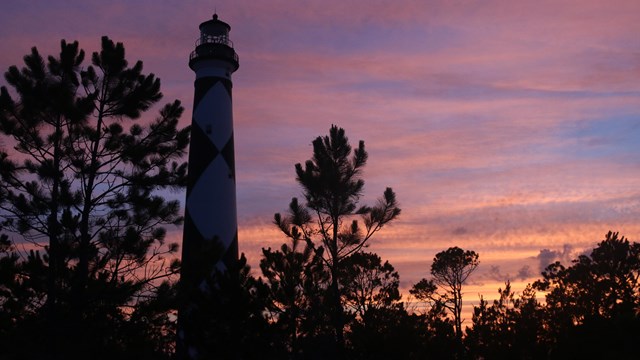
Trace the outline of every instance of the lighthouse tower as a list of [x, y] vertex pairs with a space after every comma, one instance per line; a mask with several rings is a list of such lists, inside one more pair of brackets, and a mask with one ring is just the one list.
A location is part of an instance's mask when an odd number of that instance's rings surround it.
[[212, 19], [200, 24], [200, 36], [196, 42], [196, 49], [190, 54], [189, 65], [196, 75], [189, 161], [183, 247], [183, 261], [186, 265], [191, 256], [197, 256], [202, 253], [204, 243], [216, 239], [221, 248], [219, 258], [215, 260], [217, 269], [223, 271], [238, 258], [235, 178], [233, 121], [232, 110], [232, 87], [231, 74], [239, 68], [238, 57], [228, 36], [231, 26], [221, 21], [215, 13]]
[[181, 288], [183, 305], [179, 311], [178, 350], [180, 358], [188, 359], [198, 357], [198, 329], [202, 314], [208, 312], [192, 299], [201, 298], [198, 294], [210, 291], [212, 286], [206, 282], [213, 272], [223, 273], [232, 268], [238, 257], [233, 117], [232, 112], [232, 85], [231, 74], [239, 68], [238, 57], [229, 38], [230, 26], [214, 14], [212, 19], [199, 24], [200, 35], [195, 44], [195, 49], [189, 56], [189, 66], [196, 74], [189, 158], [188, 178], [182, 253]]

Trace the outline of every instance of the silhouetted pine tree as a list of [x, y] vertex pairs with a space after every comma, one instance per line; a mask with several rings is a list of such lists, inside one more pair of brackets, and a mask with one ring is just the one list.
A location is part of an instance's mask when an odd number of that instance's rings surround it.
[[478, 359], [541, 359], [547, 357], [548, 349], [544, 340], [543, 315], [543, 306], [537, 302], [533, 288], [529, 285], [517, 299], [508, 280], [504, 289], [497, 289], [500, 297], [489, 306], [488, 302], [481, 297], [479, 306], [474, 306], [472, 321], [472, 327], [466, 329], [466, 336], [464, 340], [471, 358]]
[[477, 267], [479, 263], [478, 259], [479, 255], [475, 252], [470, 250], [466, 251], [457, 247], [452, 247], [444, 251], [438, 252], [434, 258], [430, 271], [432, 276], [432, 280], [422, 279], [419, 283], [415, 284], [410, 292], [419, 299], [425, 301], [431, 300], [438, 303], [449, 311], [453, 316], [456, 335], [461, 341], [462, 335], [461, 319], [462, 303], [462, 286]]
[[302, 187], [306, 203], [285, 217], [276, 214], [276, 223], [286, 236], [290, 237], [294, 231], [301, 233], [300, 237], [320, 256], [330, 275], [329, 285], [327, 291], [328, 306], [327, 311], [330, 317], [335, 337], [335, 357], [340, 358], [344, 356], [344, 327], [346, 323], [341, 296], [341, 269], [344, 260], [361, 249], [375, 233], [399, 215], [400, 211], [392, 188], [387, 188], [375, 207], [357, 206], [365, 184], [361, 173], [368, 156], [364, 147], [364, 142], [360, 141], [357, 149], [353, 150], [343, 129], [332, 125], [328, 136], [318, 137], [313, 141], [313, 156], [303, 164], [295, 164], [296, 179]]
[[[185, 183], [186, 165], [182, 160], [188, 141], [189, 129], [176, 127], [183, 110], [178, 100], [165, 105], [155, 120], [140, 120], [141, 115], [161, 99], [160, 82], [153, 74], [144, 74], [141, 60], [130, 66], [125, 57], [124, 46], [103, 36], [100, 51], [92, 54], [90, 66], [83, 66], [84, 54], [77, 43], [61, 42], [61, 54], [44, 59], [35, 48], [24, 58], [25, 66], [21, 69], [12, 65], [4, 76], [12, 90], [0, 88], [0, 131], [5, 143], [14, 149], [0, 151], [0, 214], [5, 231], [14, 244], [30, 243], [43, 247], [41, 252], [33, 252], [27, 261], [18, 261], [22, 268], [16, 282], [32, 288], [28, 310], [29, 320], [14, 322], [15, 328], [32, 321], [32, 338], [46, 332], [42, 340], [22, 349], [51, 358], [102, 358], [127, 349], [130, 340], [127, 336], [144, 336], [131, 321], [151, 321], [164, 327], [164, 331], [172, 331], [166, 317], [167, 306], [152, 303], [161, 294], [170, 295], [167, 285], [159, 284], [176, 273], [178, 264], [162, 257], [177, 251], [177, 245], [165, 245], [165, 226], [181, 224], [179, 201], [168, 201], [158, 190], [179, 188]], [[8, 292], [2, 298], [4, 315], [17, 318], [23, 315], [5, 313], [22, 309], [9, 309], [3, 304], [15, 302], [17, 294]], [[149, 342], [156, 355], [165, 352], [166, 342]], [[157, 309], [161, 315], [143, 316], [136, 312]]]
[[549, 265], [542, 274], [544, 279], [535, 282], [533, 287], [546, 292], [545, 319], [547, 331], [547, 340], [551, 345], [551, 358], [579, 357], [584, 356], [594, 358], [632, 358], [636, 356], [636, 345], [640, 339], [640, 256], [640, 243], [632, 243], [618, 234], [610, 231], [589, 255], [580, 255], [568, 268], [557, 262]]
[[[322, 262], [322, 253], [314, 251], [313, 247], [302, 240], [302, 234], [296, 227], [290, 228], [290, 224], [285, 223], [276, 213], [275, 221], [287, 235], [292, 242], [281, 245], [280, 250], [262, 249], [263, 257], [260, 264], [265, 283], [269, 290], [267, 300], [267, 313], [272, 326], [272, 330], [280, 336], [289, 353], [291, 358], [305, 358], [305, 354], [321, 347], [318, 343], [326, 341], [331, 329], [327, 313], [323, 310], [326, 306], [327, 297], [325, 296], [328, 285], [329, 275]], [[292, 217], [300, 214], [300, 207], [296, 198], [290, 203], [290, 213]]]

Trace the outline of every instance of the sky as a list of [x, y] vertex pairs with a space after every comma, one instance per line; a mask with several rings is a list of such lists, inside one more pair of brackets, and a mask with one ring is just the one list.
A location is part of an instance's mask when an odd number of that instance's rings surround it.
[[[477, 304], [479, 294], [492, 299], [508, 278], [517, 292], [540, 277], [540, 271], [555, 259], [570, 265], [570, 260], [594, 247], [610, 229], [636, 242], [640, 237], [640, 2], [619, 0], [533, 1], [418, 1], [340, 0], [302, 1], [220, 0], [216, 1], [162, 0], [94, 1], [4, 0], [0, 14], [0, 71], [18, 63], [36, 45], [43, 55], [57, 53], [60, 39], [77, 40], [88, 53], [98, 49], [103, 34], [124, 43], [129, 61], [144, 60], [145, 70], [162, 78], [163, 103], [179, 98], [187, 108], [181, 124], [189, 125], [195, 75], [188, 67], [188, 57], [199, 34], [197, 26], [215, 13], [231, 26], [230, 37], [239, 56], [240, 68], [233, 76], [233, 92], [240, 251], [247, 255], [256, 275], [262, 247], [277, 247], [285, 240], [272, 225], [273, 213], [285, 211], [292, 197], [301, 197], [301, 190], [295, 179], [294, 165], [310, 159], [314, 137], [327, 134], [332, 124], [342, 127], [353, 144], [363, 139], [370, 157], [364, 173], [366, 185], [362, 203], [373, 204], [388, 186], [395, 190], [403, 213], [371, 240], [368, 250], [377, 253], [399, 271], [403, 290], [427, 276], [434, 254], [453, 246], [478, 252], [481, 264], [465, 289], [465, 300]], [[171, 238], [180, 241], [181, 229], [172, 229]]]

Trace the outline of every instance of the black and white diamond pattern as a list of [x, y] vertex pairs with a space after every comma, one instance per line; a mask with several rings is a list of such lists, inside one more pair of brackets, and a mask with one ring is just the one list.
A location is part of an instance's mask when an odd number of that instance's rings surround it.
[[238, 258], [234, 154], [231, 83], [229, 79], [214, 77], [203, 77], [196, 79], [189, 160], [189, 176], [185, 214], [183, 254], [183, 266], [198, 266], [198, 264], [186, 264], [191, 252], [198, 252], [207, 241], [217, 240], [223, 251], [219, 259], [209, 259], [220, 270], [225, 271]]

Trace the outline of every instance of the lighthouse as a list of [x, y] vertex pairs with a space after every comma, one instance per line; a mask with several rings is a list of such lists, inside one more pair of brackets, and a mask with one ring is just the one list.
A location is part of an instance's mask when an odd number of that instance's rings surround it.
[[178, 319], [178, 357], [184, 359], [199, 358], [199, 350], [202, 316], [211, 312], [203, 308], [202, 297], [213, 290], [210, 280], [213, 274], [224, 274], [234, 266], [238, 259], [235, 164], [234, 159], [234, 138], [232, 104], [232, 83], [231, 76], [239, 67], [238, 57], [229, 38], [230, 26], [214, 14], [213, 18], [200, 24], [200, 35], [189, 58], [189, 66], [195, 73], [194, 99], [189, 156], [187, 193], [186, 197], [180, 286], [182, 298]]

